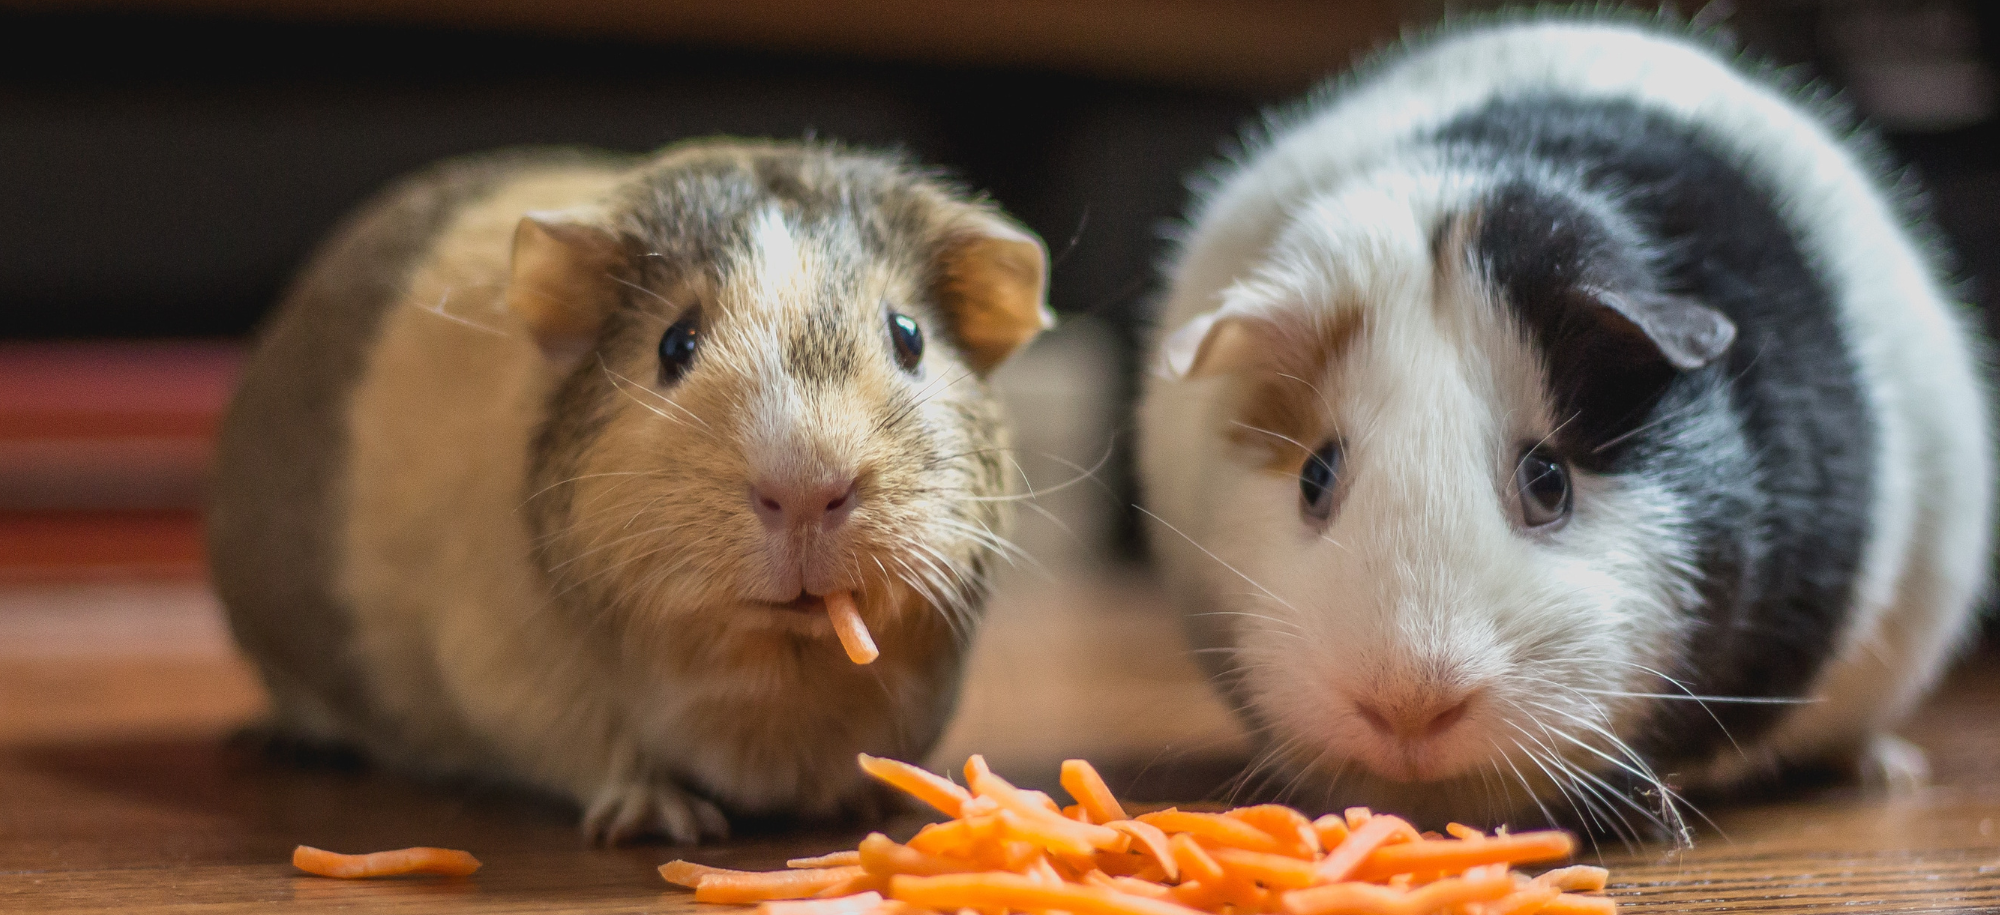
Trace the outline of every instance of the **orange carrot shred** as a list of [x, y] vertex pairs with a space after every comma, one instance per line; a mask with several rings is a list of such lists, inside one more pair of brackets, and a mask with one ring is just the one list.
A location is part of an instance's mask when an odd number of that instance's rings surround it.
[[945, 778], [913, 765], [895, 760], [859, 754], [860, 768], [869, 775], [930, 805], [949, 816], [961, 817], [964, 804], [972, 799], [969, 792]]
[[742, 875], [725, 873], [703, 875], [695, 889], [694, 901], [717, 903], [750, 903], [774, 900], [807, 898], [822, 890], [863, 873], [859, 866], [783, 871]]
[[1574, 850], [1574, 841], [1568, 834], [1558, 831], [1520, 833], [1473, 842], [1420, 842], [1389, 845], [1375, 849], [1351, 874], [1355, 879], [1374, 880], [1401, 873], [1457, 873], [1473, 866], [1497, 863], [1511, 864], [1542, 861], [1568, 857]]
[[1265, 831], [1245, 822], [1220, 814], [1191, 812], [1171, 808], [1137, 817], [1137, 821], [1151, 824], [1170, 833], [1188, 833], [1224, 846], [1270, 853], [1281, 853], [1285, 847], [1278, 840]]
[[1151, 824], [1133, 820], [1119, 820], [1108, 824], [1113, 828], [1130, 836], [1136, 845], [1144, 850], [1164, 871], [1165, 879], [1179, 880], [1177, 863], [1173, 859], [1167, 834], [1158, 827]]
[[824, 595], [823, 600], [837, 637], [852, 662], [858, 665], [866, 665], [877, 659], [879, 651], [865, 623], [859, 613], [851, 591], [839, 591]]
[[1547, 905], [1562, 894], [1553, 886], [1531, 884], [1518, 888], [1507, 896], [1486, 904], [1478, 911], [1478, 915], [1526, 915], [1543, 911]]
[[975, 863], [927, 853], [895, 842], [877, 831], [864, 838], [858, 848], [858, 863], [862, 869], [872, 874], [885, 876], [899, 874], [929, 876], [956, 873], [976, 872], [984, 869]]
[[883, 903], [884, 899], [879, 892], [869, 891], [830, 899], [810, 900], [770, 901], [758, 906], [757, 915], [864, 915]]
[[1125, 812], [1097, 771], [1086, 761], [1079, 759], [1070, 759], [1061, 763], [1060, 778], [1063, 788], [1073, 797], [1089, 816], [1091, 821], [1098, 824], [1127, 819]]
[[1442, 832], [1421, 832], [1406, 819], [1357, 807], [1314, 820], [1286, 806], [1265, 804], [1211, 813], [1168, 808], [1131, 817], [1086, 761], [1065, 761], [1060, 782], [1077, 802], [1065, 808], [1041, 791], [1019, 787], [995, 774], [980, 756], [966, 761], [966, 788], [917, 766], [863, 755], [859, 761], [869, 774], [938, 808], [952, 818], [922, 827], [906, 844], [872, 832], [852, 850], [788, 861], [788, 870], [749, 873], [673, 860], [659, 869], [665, 880], [695, 889], [695, 901], [762, 904], [755, 915], [1400, 915], [1616, 915], [1615, 899], [1574, 892], [1602, 890], [1609, 878], [1602, 867], [1559, 867], [1532, 878], [1513, 866], [1568, 856], [1575, 840], [1560, 831], [1486, 834], [1464, 824], [1449, 823]]
[[1606, 868], [1584, 865], [1575, 865], [1547, 871], [1533, 879], [1535, 883], [1554, 887], [1565, 892], [1588, 891], [1600, 891], [1607, 885], [1609, 873]]
[[1192, 910], [1168, 902], [1125, 894], [1099, 887], [1074, 885], [1046, 886], [1014, 874], [982, 874], [950, 877], [896, 877], [891, 880], [891, 896], [896, 899], [934, 908], [987, 907], [1028, 910], [1060, 910], [1082, 915], [1188, 915]]
[[1344, 818], [1337, 814], [1329, 814], [1312, 821], [1312, 827], [1318, 838], [1322, 850], [1328, 850], [1338, 846], [1351, 834]]
[[1539, 915], [1612, 915], [1616, 910], [1615, 902], [1608, 897], [1596, 896], [1583, 896], [1565, 893], [1557, 897], [1540, 910]]
[[[1318, 876], [1321, 882], [1335, 882], [1349, 879], [1356, 869], [1381, 846], [1393, 838], [1419, 839], [1417, 833], [1411, 825], [1397, 817], [1385, 815], [1367, 817], [1339, 846], [1331, 850], [1317, 866]], [[1350, 810], [1348, 822], [1353, 823], [1356, 819]]]
[[860, 865], [860, 850], [844, 850], [814, 857], [788, 859], [786, 866], [792, 869], [805, 869]]
[[299, 844], [294, 850], [292, 862], [299, 870], [320, 876], [349, 879], [420, 875], [439, 876], [469, 876], [480, 869], [482, 863], [465, 851], [432, 847], [417, 847], [355, 855], [341, 854]]
[[1220, 882], [1225, 876], [1219, 864], [1189, 834], [1175, 834], [1170, 841], [1169, 847], [1173, 857], [1185, 879], [1212, 884]]
[[1304, 815], [1288, 807], [1274, 804], [1263, 804], [1226, 811], [1224, 816], [1243, 821], [1264, 831], [1285, 847], [1281, 853], [1301, 858], [1316, 858], [1324, 850], [1312, 823]]
[[698, 886], [701, 878], [711, 874], [726, 874], [749, 875], [757, 872], [719, 868], [682, 860], [675, 860], [659, 866], [658, 871], [666, 882], [692, 889]]

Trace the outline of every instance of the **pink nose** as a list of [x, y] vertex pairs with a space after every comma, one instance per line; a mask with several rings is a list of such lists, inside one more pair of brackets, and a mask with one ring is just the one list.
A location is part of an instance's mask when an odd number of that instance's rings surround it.
[[1449, 694], [1405, 701], [1355, 701], [1354, 705], [1360, 716], [1373, 729], [1384, 736], [1413, 742], [1442, 735], [1464, 719], [1472, 702], [1472, 695], [1462, 692], [1454, 692]]
[[806, 527], [817, 527], [824, 530], [832, 530], [844, 523], [852, 513], [858, 501], [857, 481], [852, 477], [834, 482], [809, 483], [797, 480], [766, 480], [753, 484], [750, 490], [750, 501], [754, 511], [768, 529], [779, 532]]

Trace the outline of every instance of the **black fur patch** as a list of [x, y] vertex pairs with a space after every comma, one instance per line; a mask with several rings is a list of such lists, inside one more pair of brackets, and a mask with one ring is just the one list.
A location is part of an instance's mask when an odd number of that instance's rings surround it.
[[[1580, 416], [1571, 454], [1589, 470], [1663, 484], [1687, 504], [1701, 577], [1700, 624], [1672, 676], [1696, 695], [1794, 698], [1810, 686], [1847, 618], [1869, 525], [1875, 427], [1825, 279], [1814, 273], [1766, 188], [1734, 167], [1689, 126], [1630, 102], [1540, 97], [1500, 100], [1447, 124], [1436, 140], [1479, 169], [1517, 175], [1489, 199], [1478, 245], [1506, 299], [1539, 343], [1563, 405]], [[1738, 339], [1722, 359], [1683, 373], [1649, 364], [1615, 336], [1577, 325], [1574, 284], [1591, 274], [1695, 299], [1735, 321]], [[1659, 701], [1643, 733], [1627, 736], [1666, 773], [1757, 739], [1779, 719], [1785, 706]]]

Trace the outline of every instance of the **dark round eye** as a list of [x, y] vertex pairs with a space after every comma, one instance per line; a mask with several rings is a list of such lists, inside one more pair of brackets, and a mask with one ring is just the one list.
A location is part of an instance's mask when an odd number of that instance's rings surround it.
[[1338, 442], [1329, 441], [1308, 457], [1301, 471], [1299, 479], [1303, 514], [1315, 520], [1323, 521], [1329, 518], [1332, 512], [1338, 475], [1343, 458], [1343, 450]]
[[1572, 494], [1569, 469], [1562, 461], [1539, 450], [1529, 450], [1522, 458], [1517, 467], [1515, 482], [1519, 497], [1523, 527], [1532, 529], [1545, 528], [1568, 519], [1572, 508]]
[[676, 383], [689, 369], [694, 359], [700, 338], [699, 313], [694, 310], [667, 328], [659, 343], [660, 377], [662, 384]]
[[889, 312], [888, 317], [888, 328], [895, 350], [898, 365], [906, 372], [914, 373], [923, 355], [924, 342], [921, 328], [913, 318], [897, 312]]

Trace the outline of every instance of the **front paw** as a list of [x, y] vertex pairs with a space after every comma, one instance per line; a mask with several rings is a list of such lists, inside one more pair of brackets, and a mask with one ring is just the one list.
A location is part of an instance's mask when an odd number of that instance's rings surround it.
[[699, 844], [704, 838], [721, 839], [728, 836], [728, 822], [718, 808], [708, 801], [690, 794], [671, 783], [643, 780], [624, 782], [615, 781], [604, 786], [589, 803], [583, 819], [584, 834], [594, 843], [602, 845], [622, 844], [644, 836], [662, 836], [677, 844], [688, 845]]

